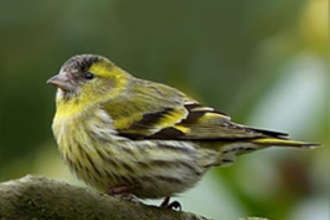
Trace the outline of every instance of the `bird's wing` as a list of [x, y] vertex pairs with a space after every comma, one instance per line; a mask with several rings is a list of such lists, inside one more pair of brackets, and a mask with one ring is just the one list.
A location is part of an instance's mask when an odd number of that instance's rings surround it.
[[158, 132], [154, 134], [149, 136], [149, 138], [170, 139], [180, 139], [203, 140], [211, 140], [248, 139], [263, 138], [267, 137], [284, 138], [288, 134], [277, 132], [264, 130], [251, 128], [246, 126], [237, 124], [230, 121], [230, 117], [226, 114], [218, 111], [210, 107], [205, 106], [200, 104], [196, 102], [188, 102], [183, 105], [189, 114], [179, 122], [169, 127], [164, 128]]
[[135, 96], [134, 104], [132, 104], [133, 100], [129, 99], [119, 99], [121, 103], [114, 103], [108, 104], [107, 111], [114, 119], [114, 126], [120, 135], [124, 136], [131, 139], [154, 139], [177, 140], [208, 140], [245, 139], [269, 137], [283, 138], [287, 134], [270, 131], [259, 130], [232, 123], [229, 116], [210, 107], [205, 106], [189, 98], [183, 97], [181, 104], [174, 104], [158, 97], [157, 102], [144, 102], [145, 98], [137, 101]]

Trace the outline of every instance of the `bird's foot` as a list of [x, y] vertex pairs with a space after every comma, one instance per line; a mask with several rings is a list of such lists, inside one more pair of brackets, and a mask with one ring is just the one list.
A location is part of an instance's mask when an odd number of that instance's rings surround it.
[[132, 189], [134, 189], [138, 187], [138, 185], [122, 185], [120, 186], [116, 186], [109, 189], [106, 193], [106, 194], [122, 199], [133, 202], [138, 203], [140, 203], [139, 199], [134, 195], [131, 193], [130, 193]]
[[176, 209], [180, 211], [182, 210], [182, 208], [181, 204], [177, 201], [170, 202], [170, 197], [165, 197], [163, 201], [160, 205], [161, 208], [172, 209]]

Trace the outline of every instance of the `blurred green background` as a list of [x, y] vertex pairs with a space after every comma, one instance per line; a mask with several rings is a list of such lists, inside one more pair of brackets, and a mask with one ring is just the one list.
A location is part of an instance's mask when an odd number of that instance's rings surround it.
[[[235, 122], [248, 124], [257, 127], [289, 132], [293, 138], [321, 143], [324, 147], [313, 150], [279, 149], [273, 148], [240, 157], [234, 165], [228, 168], [215, 168], [193, 189], [179, 196], [184, 210], [219, 219], [232, 219], [244, 216], [265, 216], [273, 219], [294, 220], [329, 219], [329, 125], [328, 2], [324, 0], [278, 0], [224, 1], [170, 0], [164, 1], [142, 0], [101, 0], [97, 1], [77, 0], [44, 1], [40, 0], [22, 1], [0, 0], [1, 33], [0, 70], [1, 77], [0, 108], [0, 180], [3, 181], [34, 173], [83, 185], [72, 176], [62, 162], [50, 129], [55, 108], [54, 104], [55, 88], [46, 84], [46, 80], [57, 73], [63, 62], [73, 55], [84, 53], [91, 53], [104, 55], [135, 76], [169, 84], [182, 90], [204, 103], [230, 114]], [[147, 201], [156, 204], [160, 201]]]

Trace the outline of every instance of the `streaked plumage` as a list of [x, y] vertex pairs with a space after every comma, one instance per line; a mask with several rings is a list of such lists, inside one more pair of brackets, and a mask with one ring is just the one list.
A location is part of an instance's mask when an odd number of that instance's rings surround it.
[[104, 57], [93, 55], [81, 55], [70, 58], [62, 67], [59, 74], [47, 81], [58, 87], [56, 102], [57, 109], [52, 128], [61, 153], [64, 159], [75, 174], [89, 185], [103, 192], [118, 186], [135, 186], [128, 191], [141, 198], [156, 198], [174, 195], [194, 186], [207, 170], [214, 166], [225, 165], [233, 163], [236, 156], [274, 145], [310, 148], [315, 145], [286, 139], [288, 134], [251, 128], [246, 126], [232, 123], [229, 116], [210, 107], [203, 105], [181, 92], [171, 87], [161, 84], [136, 78], [121, 69]]

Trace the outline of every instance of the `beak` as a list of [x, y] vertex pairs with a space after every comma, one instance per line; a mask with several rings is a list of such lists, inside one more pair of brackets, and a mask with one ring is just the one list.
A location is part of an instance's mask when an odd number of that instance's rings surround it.
[[57, 87], [63, 91], [65, 92], [69, 92], [75, 90], [76, 87], [71, 83], [69, 78], [68, 78], [66, 74], [59, 74], [50, 78], [47, 82]]

